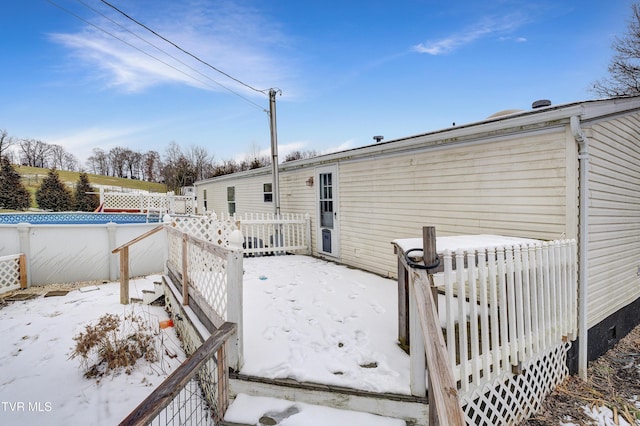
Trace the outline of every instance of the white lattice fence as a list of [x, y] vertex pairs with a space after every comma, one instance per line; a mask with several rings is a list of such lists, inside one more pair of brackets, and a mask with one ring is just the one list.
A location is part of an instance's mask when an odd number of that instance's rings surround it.
[[210, 214], [201, 216], [171, 216], [171, 224], [177, 229], [207, 241], [213, 242], [222, 247], [228, 247], [231, 233], [238, 229], [238, 223], [232, 219], [218, 219], [215, 214]]
[[516, 375], [507, 373], [503, 373], [499, 376], [461, 397], [461, 403], [465, 417], [466, 424], [483, 426], [506, 425], [517, 425], [534, 415], [540, 408], [544, 398], [548, 394], [567, 377], [566, 356], [569, 344], [562, 343], [552, 347], [525, 363], [521, 373]]
[[26, 287], [26, 263], [24, 254], [17, 254], [0, 257], [0, 294], [2, 294], [17, 289]]
[[227, 320], [227, 270], [226, 254], [222, 253], [213, 253], [206, 248], [195, 244], [188, 244], [188, 268], [189, 284], [223, 320]]
[[195, 213], [195, 199], [191, 196], [179, 196], [171, 194], [129, 193], [114, 192], [101, 192], [100, 196], [102, 205], [104, 210], [131, 211], [147, 212], [152, 211], [167, 212], [171, 214], [191, 214]]
[[[183, 284], [183, 304], [197, 303], [201, 311], [206, 313], [208, 319], [217, 327], [226, 321], [238, 324], [236, 352], [231, 355], [234, 368], [239, 369], [242, 363], [242, 277], [243, 273], [242, 260], [242, 234], [237, 230], [229, 234], [222, 244], [203, 239], [200, 227], [189, 227], [188, 221], [182, 221], [180, 226], [176, 223], [167, 224], [168, 244], [167, 268], [173, 277]], [[191, 229], [186, 230], [180, 227]]]

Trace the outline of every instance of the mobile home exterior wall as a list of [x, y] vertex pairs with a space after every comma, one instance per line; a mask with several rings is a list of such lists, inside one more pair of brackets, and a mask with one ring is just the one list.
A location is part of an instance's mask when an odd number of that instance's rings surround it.
[[588, 201], [589, 219], [589, 328], [640, 297], [640, 116], [636, 111], [617, 118], [596, 121], [588, 127], [586, 133], [589, 139], [589, 181], [590, 196]]
[[[390, 242], [395, 239], [419, 237], [423, 225], [435, 226], [439, 235], [492, 234], [548, 240], [563, 238], [576, 238], [587, 245], [588, 328], [609, 333], [591, 340], [610, 346], [640, 321], [640, 179], [640, 97], [580, 102], [496, 117], [481, 122], [280, 165], [282, 212], [311, 213], [313, 230], [318, 228], [318, 171], [330, 165], [336, 169], [339, 197], [335, 215], [340, 222], [339, 253], [333, 260], [385, 276], [396, 277], [396, 262]], [[265, 169], [197, 182], [198, 190], [221, 191], [232, 182], [238, 188], [238, 212], [260, 211], [269, 206], [252, 204], [240, 193], [257, 191], [259, 182], [270, 180], [270, 170]], [[570, 124], [572, 117], [577, 118], [589, 144], [588, 183], [579, 181], [579, 146]], [[580, 203], [586, 206], [588, 235], [579, 235]], [[580, 184], [586, 185], [589, 196], [579, 201]], [[318, 256], [317, 234], [313, 233], [313, 254]], [[590, 352], [589, 359], [604, 351], [605, 347]], [[311, 176], [317, 178], [312, 187], [306, 184]]]

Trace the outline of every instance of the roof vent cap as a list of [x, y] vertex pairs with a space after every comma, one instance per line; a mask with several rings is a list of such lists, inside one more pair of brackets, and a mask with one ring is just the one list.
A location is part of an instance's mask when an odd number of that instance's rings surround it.
[[551, 101], [547, 99], [541, 99], [543, 100], [538, 100], [533, 102], [532, 105], [532, 109], [536, 109], [546, 107], [551, 106]]

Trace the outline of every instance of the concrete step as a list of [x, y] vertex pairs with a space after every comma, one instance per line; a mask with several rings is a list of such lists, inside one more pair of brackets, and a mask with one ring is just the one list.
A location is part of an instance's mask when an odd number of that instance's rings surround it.
[[403, 419], [409, 426], [428, 425], [428, 399], [407, 395], [369, 392], [342, 387], [310, 383], [302, 383], [288, 379], [268, 379], [231, 373], [229, 383], [230, 394], [233, 398], [240, 393], [255, 396], [269, 397], [347, 410], [365, 412], [382, 416]]

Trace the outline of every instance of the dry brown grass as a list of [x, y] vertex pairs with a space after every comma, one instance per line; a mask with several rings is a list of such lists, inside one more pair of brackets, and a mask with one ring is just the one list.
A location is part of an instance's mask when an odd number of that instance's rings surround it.
[[137, 361], [141, 359], [151, 363], [157, 361], [156, 338], [154, 331], [142, 317], [134, 313], [129, 313], [121, 317], [114, 314], [106, 314], [101, 317], [96, 324], [85, 326], [85, 330], [73, 338], [76, 344], [69, 359], [79, 358], [81, 366], [85, 371], [85, 378], [99, 378], [110, 373], [117, 373], [121, 371], [130, 374]]
[[601, 357], [589, 365], [587, 377], [587, 381], [582, 381], [579, 377], [573, 376], [568, 377], [544, 402], [541, 410], [525, 424], [530, 425], [559, 425], [561, 421], [570, 422], [581, 425], [596, 425], [597, 423], [586, 415], [583, 407], [598, 407], [607, 406], [614, 414], [614, 424], [621, 424], [622, 419], [633, 425], [640, 423], [640, 411], [634, 403], [640, 396], [640, 326], [638, 326], [615, 346]]

